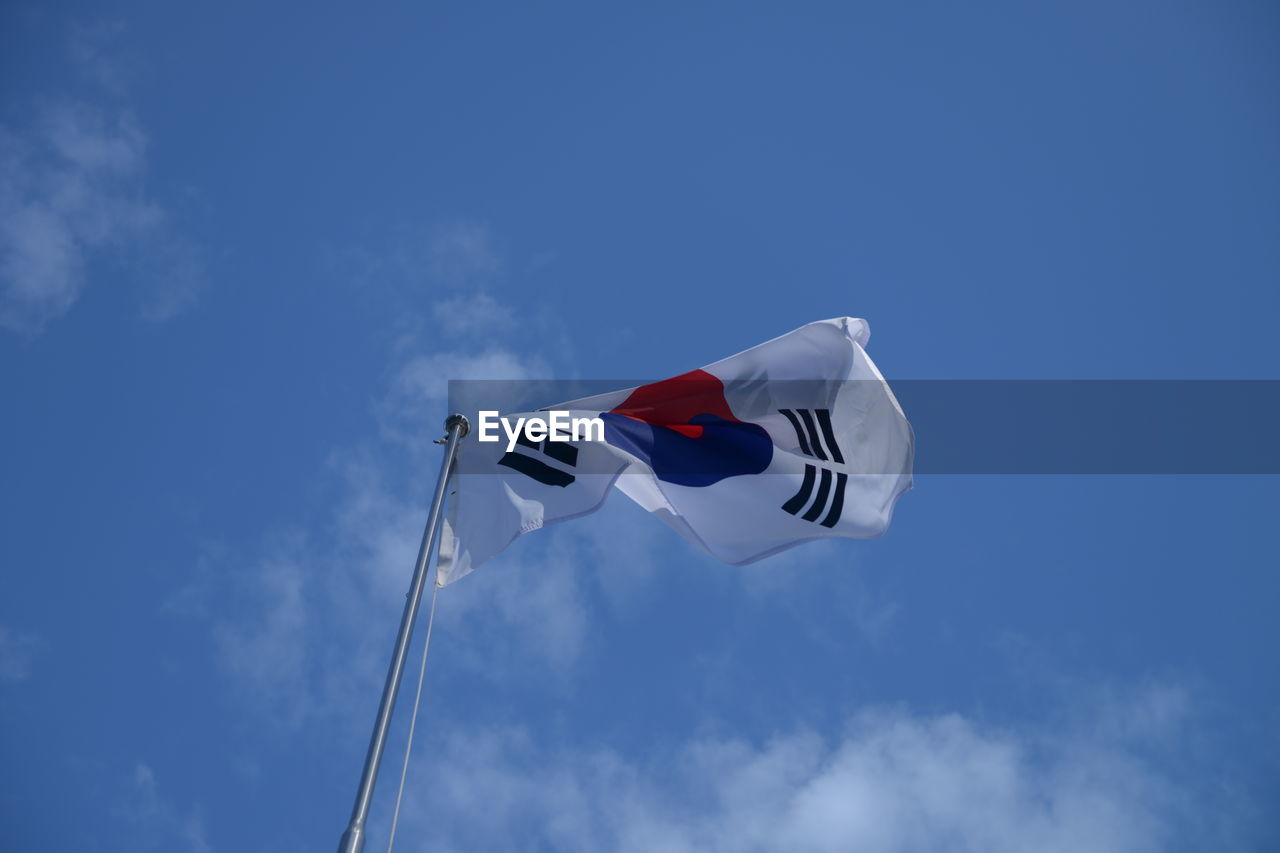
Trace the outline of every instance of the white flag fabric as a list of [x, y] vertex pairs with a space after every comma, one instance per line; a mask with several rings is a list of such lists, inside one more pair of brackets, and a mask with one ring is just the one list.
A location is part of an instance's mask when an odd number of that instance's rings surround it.
[[746, 564], [811, 540], [834, 537], [873, 538], [887, 530], [896, 500], [910, 488], [914, 444], [910, 426], [891, 390], [865, 351], [870, 329], [863, 319], [837, 318], [816, 322], [708, 366], [671, 379], [548, 407], [578, 417], [598, 417], [604, 422], [604, 440], [523, 442], [509, 450], [507, 441], [479, 442], [474, 433], [459, 446], [450, 506], [443, 527], [436, 583], [445, 586], [498, 554], [523, 533], [595, 511], [614, 487], [718, 558], [730, 564]]

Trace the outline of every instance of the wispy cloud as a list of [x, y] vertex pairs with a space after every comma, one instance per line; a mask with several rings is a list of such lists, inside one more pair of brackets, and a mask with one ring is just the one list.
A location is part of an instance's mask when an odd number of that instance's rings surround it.
[[503, 279], [506, 263], [488, 226], [475, 220], [455, 219], [427, 225], [417, 224], [390, 229], [389, 235], [382, 235], [371, 245], [354, 245], [326, 250], [323, 261], [330, 270], [355, 284], [383, 294], [399, 294], [417, 298], [413, 303], [419, 307], [425, 291], [439, 297], [446, 293], [468, 298], [493, 289]]
[[308, 607], [303, 595], [310, 580], [300, 564], [298, 549], [282, 546], [280, 550], [254, 565], [250, 576], [242, 578], [240, 597], [251, 610], [254, 618], [223, 621], [215, 625], [214, 634], [221, 660], [234, 675], [259, 694], [282, 695], [297, 694], [304, 702], [310, 692], [306, 690], [307, 669]]
[[425, 449], [424, 440], [439, 438], [448, 404], [448, 381], [453, 380], [476, 380], [493, 379], [526, 380], [545, 373], [544, 361], [538, 355], [521, 355], [511, 349], [495, 345], [483, 338], [473, 351], [436, 352], [407, 355], [394, 370], [387, 391], [375, 409], [384, 437], [402, 445]]
[[565, 356], [573, 350], [560, 318], [552, 312], [525, 304], [519, 310], [509, 296], [516, 287], [512, 280], [547, 262], [542, 256], [510, 262], [489, 227], [479, 220], [453, 219], [430, 224], [391, 228], [370, 243], [326, 250], [321, 262], [328, 273], [364, 290], [386, 312], [397, 334], [392, 336], [399, 355], [448, 352], [457, 356], [475, 355], [496, 340], [516, 340], [519, 356], [537, 355], [554, 365], [572, 363]]
[[121, 798], [115, 810], [116, 817], [130, 826], [132, 846], [136, 849], [175, 851], [182, 853], [213, 853], [207, 838], [203, 819], [197, 807], [188, 811], [178, 809], [160, 793], [154, 771], [148, 764], [138, 762], [126, 784], [121, 786]]
[[144, 249], [136, 247], [131, 267], [137, 276], [136, 292], [140, 315], [143, 320], [156, 323], [165, 322], [193, 308], [207, 288], [207, 280], [204, 251], [193, 241], [171, 229], [163, 228], [154, 233]]
[[15, 630], [0, 624], [0, 681], [15, 682], [25, 680], [30, 674], [33, 661], [40, 644], [35, 636]]
[[485, 284], [502, 272], [504, 265], [489, 228], [477, 223], [460, 221], [438, 226], [431, 231], [427, 247], [429, 267], [433, 280], [446, 286], [459, 287]]
[[433, 305], [432, 316], [437, 327], [450, 337], [461, 339], [477, 336], [487, 336], [494, 337], [514, 332], [517, 326], [513, 313], [509, 306], [501, 304], [486, 292], [482, 291], [475, 294], [444, 299]]
[[[111, 96], [96, 104], [68, 98], [41, 102], [23, 125], [0, 125], [0, 327], [24, 334], [35, 334], [72, 307], [91, 278], [95, 263], [110, 254], [137, 258], [126, 263], [132, 277], [140, 281], [140, 311], [147, 320], [164, 320], [190, 307], [204, 284], [203, 268], [196, 248], [174, 231], [169, 213], [146, 193], [147, 136], [134, 115]], [[93, 66], [93, 75], [119, 81], [96, 39], [78, 35], [73, 42], [73, 54]]]
[[821, 540], [775, 555], [768, 560], [742, 567], [723, 567], [707, 555], [699, 555], [705, 564], [729, 584], [744, 591], [759, 603], [768, 603], [779, 606], [792, 615], [815, 642], [848, 644], [850, 627], [855, 630], [862, 641], [873, 646], [879, 644], [891, 631], [898, 614], [899, 604], [887, 599], [861, 561], [863, 552], [846, 541]]
[[[286, 728], [337, 720], [364, 720], [385, 673], [388, 644], [398, 619], [422, 532], [430, 477], [424, 473], [418, 488], [407, 489], [366, 454], [354, 454], [334, 463], [343, 484], [343, 501], [334, 509], [330, 535], [311, 537], [295, 534], [278, 536], [262, 556], [238, 566], [226, 555], [216, 555], [196, 583], [174, 598], [173, 610], [211, 621], [218, 662], [251, 708]], [[600, 526], [555, 528], [532, 548], [523, 548], [441, 593], [437, 642], [451, 651], [432, 666], [494, 681], [555, 678], [562, 683], [571, 676], [588, 650], [596, 605], [606, 584], [617, 589], [627, 576], [652, 571], [653, 558], [639, 530], [628, 536], [628, 523], [612, 524], [610, 539], [621, 536], [635, 543], [624, 559], [609, 554]]]
[[128, 77], [127, 66], [119, 55], [111, 49], [112, 44], [127, 28], [119, 21], [97, 21], [72, 24], [70, 33], [69, 48], [71, 57], [79, 68], [94, 82], [111, 95], [122, 97], [126, 94]]
[[558, 525], [520, 541], [499, 558], [441, 593], [440, 624], [443, 645], [450, 649], [452, 664], [501, 683], [530, 677], [568, 679], [591, 650], [590, 638], [601, 617], [642, 605], [646, 597], [639, 591], [655, 573], [658, 559], [651, 520], [619, 500], [607, 503], [593, 523]]
[[[958, 715], [917, 715], [901, 709], [878, 709], [853, 716], [838, 737], [800, 729], [757, 743], [731, 738], [697, 738], [638, 762], [606, 748], [563, 750], [537, 744], [520, 729], [462, 731], [442, 740], [432, 762], [430, 796], [415, 802], [401, 836], [410, 850], [506, 849], [518, 838], [524, 846], [562, 850], [675, 851], [961, 851], [1155, 851], [1196, 838], [1220, 850], [1230, 819], [1204, 820], [1224, 803], [1203, 799], [1193, 781], [1173, 778], [1122, 740], [1096, 737], [1093, 727], [1111, 728], [1113, 715], [1164, 701], [1139, 691], [1124, 708], [1095, 708], [1082, 728], [992, 727]], [[1178, 732], [1186, 717], [1162, 717], [1164, 730]]]
[[[325, 717], [363, 717], [385, 669], [388, 637], [397, 620], [420, 537], [440, 450], [431, 442], [441, 435], [450, 379], [523, 379], [550, 374], [550, 360], [539, 345], [555, 335], [512, 336], [515, 319], [486, 291], [458, 292], [457, 283], [496, 274], [504, 267], [483, 227], [452, 226], [436, 231], [426, 242], [433, 283], [445, 291], [419, 320], [408, 322], [393, 345], [386, 387], [370, 410], [378, 429], [377, 439], [333, 452], [330, 469], [339, 494], [325, 530], [280, 533], [259, 557], [214, 571], [204, 570], [195, 585], [174, 597], [174, 609], [214, 620], [217, 655], [227, 673], [278, 721], [290, 726]], [[450, 664], [494, 677], [530, 669], [567, 674], [583, 654], [590, 620], [586, 585], [597, 582], [574, 568], [603, 562], [599, 533], [566, 530], [552, 532], [538, 548], [522, 549], [519, 567], [496, 565], [490, 577], [446, 591], [440, 630], [453, 634], [459, 649]], [[637, 534], [629, 564], [642, 567], [646, 550]], [[570, 552], [592, 555], [588, 559], [565, 561]], [[216, 606], [191, 606], [210, 597], [220, 600]], [[480, 611], [484, 620], [465, 618]]]

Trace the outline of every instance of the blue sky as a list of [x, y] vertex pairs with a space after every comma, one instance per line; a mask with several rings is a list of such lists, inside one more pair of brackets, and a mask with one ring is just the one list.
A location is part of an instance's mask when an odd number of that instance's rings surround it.
[[[856, 4], [387, 4], [365, 7], [215, 3], [7, 4], [0, 29], [0, 387], [3, 394], [0, 565], [0, 820], [15, 851], [294, 851], [335, 848], [348, 812], [439, 455], [435, 447], [448, 378], [663, 377], [705, 364], [816, 319], [851, 314], [871, 321], [870, 354], [893, 379], [1280, 378], [1275, 338], [1280, 214], [1280, 19], [1268, 3]], [[1277, 646], [1273, 476], [920, 476], [884, 540], [812, 545], [745, 569], [717, 565], [618, 497], [599, 514], [531, 537], [443, 593], [397, 850], [1251, 850], [1280, 844]], [[368, 850], [384, 846], [393, 783], [379, 787]]]

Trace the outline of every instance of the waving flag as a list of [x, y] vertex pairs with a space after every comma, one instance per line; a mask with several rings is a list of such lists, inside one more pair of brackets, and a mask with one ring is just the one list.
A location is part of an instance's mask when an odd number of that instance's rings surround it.
[[443, 527], [437, 582], [446, 585], [502, 551], [521, 534], [596, 510], [614, 487], [722, 561], [742, 565], [817, 538], [873, 538], [885, 532], [898, 497], [910, 488], [913, 441], [910, 425], [885, 381], [864, 350], [870, 331], [863, 319], [839, 318], [817, 322], [688, 374], [634, 388], [559, 404], [549, 409], [603, 421], [603, 440], [483, 442], [468, 439], [458, 450], [453, 500]]

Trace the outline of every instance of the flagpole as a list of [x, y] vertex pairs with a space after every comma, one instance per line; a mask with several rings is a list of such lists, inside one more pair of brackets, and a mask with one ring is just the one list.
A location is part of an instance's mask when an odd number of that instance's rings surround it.
[[349, 824], [341, 839], [338, 853], [362, 853], [365, 840], [365, 824], [370, 808], [374, 788], [402, 675], [410, 639], [426, 581], [428, 566], [437, 535], [449, 479], [458, 444], [469, 431], [469, 422], [462, 414], [453, 414], [445, 422], [444, 455], [416, 564], [384, 688]]

